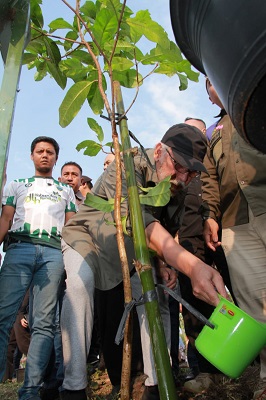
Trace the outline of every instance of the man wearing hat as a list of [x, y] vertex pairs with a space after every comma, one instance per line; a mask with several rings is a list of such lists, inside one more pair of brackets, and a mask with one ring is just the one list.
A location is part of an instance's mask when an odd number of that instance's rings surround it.
[[[113, 289], [122, 282], [122, 274], [116, 239], [116, 232], [113, 213], [105, 213], [87, 205], [81, 205], [78, 212], [64, 228], [62, 244], [65, 264], [71, 272], [67, 277], [67, 288], [63, 303], [61, 319], [65, 368], [65, 377], [63, 385], [62, 399], [71, 399], [86, 400], [85, 389], [87, 385], [86, 360], [90, 345], [93, 322], [93, 296], [95, 287], [103, 291]], [[177, 210], [182, 208], [178, 202], [180, 192], [199, 171], [205, 171], [202, 161], [206, 150], [206, 140], [203, 135], [197, 128], [184, 124], [178, 124], [169, 129], [154, 149], [148, 149], [145, 155], [140, 149], [134, 159], [136, 178], [139, 189], [154, 186], [167, 177], [171, 176], [171, 199], [165, 207], [143, 207], [144, 226], [148, 245], [167, 264], [189, 276], [196, 296], [215, 306], [219, 301], [217, 291], [226, 297], [226, 293], [222, 279], [218, 272], [188, 252], [175, 242], [170, 232], [172, 227], [177, 228], [178, 214]], [[144, 368], [144, 372], [147, 376], [143, 400], [159, 400], [159, 394], [144, 305], [136, 307], [140, 323]], [[133, 297], [138, 299], [142, 292], [141, 284], [133, 263], [135, 257], [133, 241], [130, 235], [131, 229], [128, 206], [125, 200], [121, 205], [121, 214], [128, 217], [127, 225], [128, 233], [125, 237], [125, 243], [131, 275]], [[94, 185], [93, 194], [107, 200], [115, 198], [116, 184], [116, 164], [112, 163]], [[174, 286], [176, 279], [174, 271], [168, 268], [161, 268], [161, 275], [169, 287]], [[169, 314], [165, 312], [162, 316], [167, 341], [170, 346]], [[122, 175], [122, 197], [127, 198], [127, 189], [124, 169]], [[164, 294], [162, 290], [158, 295], [160, 304], [165, 308]], [[64, 308], [72, 310], [72, 314], [64, 313]], [[116, 310], [110, 307], [109, 312], [115, 314]]]
[[83, 197], [86, 198], [87, 193], [90, 193], [93, 186], [92, 181], [93, 180], [89, 177], [84, 175], [82, 175], [81, 180], [81, 184], [79, 188], [79, 190]]

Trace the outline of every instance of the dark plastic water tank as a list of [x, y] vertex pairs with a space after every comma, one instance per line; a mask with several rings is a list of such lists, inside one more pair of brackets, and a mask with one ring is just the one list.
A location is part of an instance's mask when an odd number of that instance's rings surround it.
[[170, 0], [170, 9], [172, 25], [177, 44], [188, 60], [201, 72], [207, 75], [213, 84], [224, 106], [231, 118], [239, 134], [259, 150], [266, 153], [266, 13], [266, 1], [262, 0]]

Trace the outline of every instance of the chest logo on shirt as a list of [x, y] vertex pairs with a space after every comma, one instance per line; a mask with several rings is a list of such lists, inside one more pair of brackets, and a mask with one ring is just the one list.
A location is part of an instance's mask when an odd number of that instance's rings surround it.
[[62, 199], [61, 194], [57, 192], [53, 191], [54, 192], [46, 194], [38, 193], [29, 193], [25, 199], [25, 203], [29, 203], [31, 202], [35, 204], [40, 203], [43, 201], [48, 200], [54, 202], [52, 203], [57, 203], [61, 201]]
[[25, 187], [31, 187], [32, 185], [32, 183], [29, 183], [25, 184]]

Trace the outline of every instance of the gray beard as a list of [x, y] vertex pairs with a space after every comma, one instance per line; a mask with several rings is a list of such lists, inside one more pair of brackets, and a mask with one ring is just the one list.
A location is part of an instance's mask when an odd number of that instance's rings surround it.
[[170, 181], [171, 185], [171, 194], [173, 197], [176, 193], [177, 192], [181, 190], [185, 189], [186, 186], [184, 182], [175, 180], [172, 180]]

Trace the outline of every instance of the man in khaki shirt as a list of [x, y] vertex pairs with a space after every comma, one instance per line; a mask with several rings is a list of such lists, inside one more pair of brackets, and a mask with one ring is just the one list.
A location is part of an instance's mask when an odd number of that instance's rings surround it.
[[[109, 290], [117, 286], [123, 280], [117, 246], [113, 212], [105, 213], [87, 205], [82, 205], [76, 217], [72, 219], [63, 232], [63, 248], [64, 260], [67, 271], [67, 288], [63, 303], [61, 318], [65, 368], [65, 379], [63, 383], [64, 399], [86, 400], [85, 388], [87, 384], [86, 357], [90, 345], [93, 314], [93, 297], [94, 287], [103, 290]], [[134, 159], [136, 178], [140, 193], [142, 187], [153, 186], [170, 175], [172, 198], [165, 207], [151, 207], [143, 206], [143, 214], [146, 237], [149, 248], [156, 251], [158, 256], [169, 265], [185, 273], [190, 277], [195, 294], [202, 299], [215, 305], [219, 302], [216, 288], [224, 297], [226, 294], [222, 279], [218, 272], [208, 266], [177, 244], [169, 232], [171, 219], [175, 218], [175, 208], [169, 206], [176, 200], [175, 193], [187, 185], [198, 172], [205, 170], [202, 162], [206, 149], [206, 143], [203, 134], [196, 128], [180, 123], [170, 128], [154, 149], [147, 150], [148, 159], [140, 150]], [[141, 330], [144, 371], [147, 376], [144, 400], [159, 399], [157, 382], [144, 306], [137, 307]], [[127, 217], [128, 222], [127, 226], [129, 235], [125, 235], [125, 243], [130, 267], [133, 298], [139, 298], [142, 292], [140, 281], [134, 269], [135, 256], [127, 201], [121, 203], [121, 215]], [[93, 194], [107, 200], [115, 198], [116, 166], [113, 162], [94, 185]], [[170, 287], [176, 279], [171, 268], [162, 268], [161, 274]], [[164, 325], [168, 342], [170, 338], [169, 315], [165, 315]], [[127, 199], [127, 189], [124, 170], [122, 180], [122, 197]], [[160, 300], [164, 295], [162, 290]], [[176, 226], [176, 220], [172, 224]]]
[[[228, 115], [223, 115], [212, 135], [204, 162], [209, 175], [203, 173], [201, 177], [203, 182], [202, 186], [204, 206], [202, 215], [204, 220], [204, 235], [208, 247], [213, 250], [222, 244], [227, 261], [234, 294], [240, 307], [257, 320], [266, 323], [265, 305], [266, 301], [266, 229], [266, 154], [261, 153], [241, 138], [235, 129]], [[266, 396], [266, 347], [260, 352], [261, 366], [261, 372], [257, 390], [255, 391], [253, 399], [260, 399], [263, 392]], [[209, 81], [207, 81], [207, 88], [211, 101], [223, 108], [215, 90]], [[218, 239], [218, 221], [222, 222], [222, 243]]]

